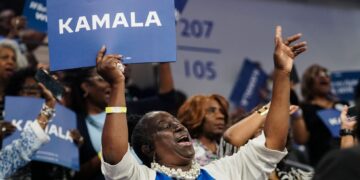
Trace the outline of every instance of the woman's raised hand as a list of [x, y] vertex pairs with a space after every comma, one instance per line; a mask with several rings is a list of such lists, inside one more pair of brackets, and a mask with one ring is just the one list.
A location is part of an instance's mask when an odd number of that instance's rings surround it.
[[292, 68], [295, 57], [307, 50], [307, 43], [304, 41], [301, 42], [293, 45], [293, 43], [301, 38], [302, 34], [299, 33], [289, 37], [284, 40], [283, 41], [282, 34], [282, 30], [281, 26], [276, 26], [275, 42], [274, 59], [275, 69], [281, 70], [290, 73]]
[[122, 59], [122, 55], [117, 55], [113, 54], [109, 55], [105, 55], [106, 49], [104, 45], [99, 51], [97, 55], [96, 62], [96, 68], [99, 75], [100, 75], [108, 82], [112, 85], [113, 85], [125, 82], [124, 70], [124, 66], [121, 61]]

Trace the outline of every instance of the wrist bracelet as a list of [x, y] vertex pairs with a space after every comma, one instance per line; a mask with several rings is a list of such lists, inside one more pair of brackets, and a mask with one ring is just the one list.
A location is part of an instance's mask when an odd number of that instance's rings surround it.
[[348, 129], [340, 129], [339, 134], [341, 136], [348, 136], [349, 135], [354, 136], [355, 135], [354, 130]]
[[98, 153], [98, 157], [100, 160], [101, 162], [102, 158], [102, 151], [99, 151]]
[[37, 122], [41, 125], [47, 126], [46, 125], [50, 122], [48, 121], [41, 121], [38, 119], [36, 119]]
[[126, 113], [127, 112], [127, 108], [125, 107], [107, 107], [106, 106], [105, 111], [107, 114], [112, 113]]
[[256, 112], [260, 115], [262, 116], [267, 114], [269, 109], [267, 106], [263, 106], [263, 107], [257, 110]]
[[55, 109], [53, 108], [48, 107], [45, 103], [44, 103], [40, 112], [40, 114], [41, 114], [47, 117], [49, 121], [50, 122], [55, 116]]

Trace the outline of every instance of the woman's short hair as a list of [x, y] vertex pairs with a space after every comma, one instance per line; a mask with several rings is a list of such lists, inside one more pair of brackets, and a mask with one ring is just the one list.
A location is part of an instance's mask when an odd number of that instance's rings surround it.
[[14, 52], [16, 59], [17, 68], [19, 69], [24, 68], [28, 66], [28, 63], [25, 57], [26, 56], [23, 56], [18, 45], [15, 41], [8, 39], [3, 39], [1, 40], [0, 41], [0, 49], [2, 48], [6, 48], [10, 49]]
[[155, 115], [160, 113], [150, 112], [144, 115], [137, 123], [132, 132], [131, 139], [131, 145], [135, 152], [138, 157], [140, 158], [144, 165], [150, 167], [151, 161], [152, 163], [152, 158], [142, 150], [143, 145], [148, 146], [149, 152], [154, 150], [154, 142], [153, 133], [156, 131], [150, 127], [148, 123], [151, 121], [155, 121], [153, 120], [159, 117]]
[[228, 110], [229, 104], [226, 99], [222, 96], [217, 94], [213, 94], [209, 95], [198, 95], [190, 97], [180, 108], [178, 112], [177, 117], [180, 121], [189, 131], [192, 137], [196, 138], [197, 137], [202, 133], [202, 128], [204, 120], [206, 113], [205, 105], [210, 99], [214, 100], [218, 102], [221, 108], [221, 111], [224, 115], [225, 123], [229, 122], [228, 121]]
[[301, 92], [303, 96], [305, 102], [307, 102], [311, 101], [314, 97], [314, 83], [316, 78], [321, 71], [327, 71], [327, 69], [317, 64], [315, 64], [306, 69], [303, 75], [301, 83]]

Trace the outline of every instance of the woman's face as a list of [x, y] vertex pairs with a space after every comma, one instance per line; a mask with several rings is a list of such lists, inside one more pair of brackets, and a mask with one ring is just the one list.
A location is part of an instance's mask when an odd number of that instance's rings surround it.
[[22, 96], [27, 96], [36, 97], [40, 98], [41, 96], [41, 90], [36, 81], [33, 77], [27, 77], [25, 80], [21, 90], [20, 91], [19, 95]]
[[16, 69], [16, 58], [15, 54], [13, 50], [9, 48], [0, 47], [0, 79], [4, 80], [8, 80], [14, 73]]
[[314, 88], [314, 93], [318, 94], [325, 95], [329, 93], [330, 93], [331, 89], [331, 82], [330, 77], [327, 71], [325, 70], [320, 70], [315, 77], [314, 81], [313, 90]]
[[213, 138], [217, 138], [221, 137], [225, 130], [225, 115], [222, 113], [220, 104], [214, 99], [209, 99], [204, 108], [205, 110], [205, 119], [203, 125], [202, 132], [205, 136]]
[[110, 84], [107, 82], [99, 75], [94, 70], [92, 74], [87, 80], [88, 81], [84, 82], [86, 85], [82, 87], [86, 95], [85, 99], [90, 102], [90, 104], [94, 105], [102, 109], [104, 109], [107, 105], [109, 101], [111, 89]]
[[155, 150], [155, 155], [156, 161], [171, 167], [172, 166], [182, 166], [187, 165], [192, 162], [195, 152], [191, 142], [191, 138], [189, 133], [187, 129], [173, 116], [168, 113], [164, 112], [154, 112], [154, 116], [156, 116], [153, 121], [150, 121], [150, 129], [154, 130], [153, 135], [154, 144]]

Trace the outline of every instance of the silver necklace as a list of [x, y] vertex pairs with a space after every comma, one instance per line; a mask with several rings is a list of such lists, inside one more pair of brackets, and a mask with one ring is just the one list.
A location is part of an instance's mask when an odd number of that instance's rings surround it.
[[192, 164], [191, 169], [187, 170], [189, 171], [184, 171], [181, 169], [180, 168], [176, 169], [167, 167], [163, 165], [157, 164], [159, 163], [153, 162], [151, 164], [151, 169], [165, 174], [170, 177], [177, 179], [186, 180], [195, 180], [200, 174], [200, 165], [194, 161], [192, 161]]

